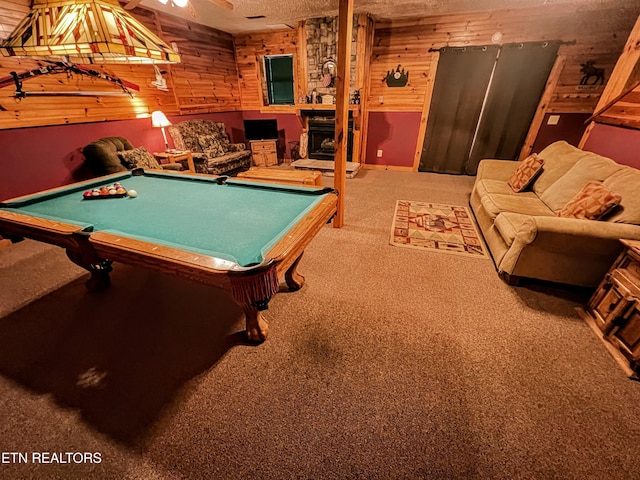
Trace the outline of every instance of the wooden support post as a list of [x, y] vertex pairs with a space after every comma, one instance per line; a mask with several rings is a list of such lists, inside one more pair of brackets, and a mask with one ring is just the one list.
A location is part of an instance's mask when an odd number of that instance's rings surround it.
[[548, 78], [544, 91], [537, 108], [526, 138], [521, 150], [518, 161], [522, 161], [532, 153], [533, 146], [542, 125], [545, 115], [558, 82], [561, 73], [564, 68], [566, 61], [566, 55], [558, 55]]
[[338, 36], [338, 55], [336, 85], [336, 116], [335, 139], [334, 187], [339, 192], [337, 213], [333, 221], [333, 226], [340, 229], [344, 223], [344, 214], [346, 178], [346, 168], [348, 133], [349, 109], [349, 95], [351, 48], [351, 40], [353, 24], [353, 8], [354, 0], [339, 0], [339, 10], [338, 21], [339, 25]]
[[414, 155], [414, 160], [412, 168], [413, 171], [418, 171], [421, 158], [424, 141], [431, 103], [439, 58], [439, 52], [434, 52], [430, 54], [430, 61], [428, 75], [427, 86], [424, 99], [416, 148]]
[[[167, 74], [168, 83], [167, 87], [169, 88], [172, 93], [173, 99], [175, 102], [176, 109], [178, 114], [182, 113], [180, 109], [180, 103], [177, 90], [175, 86], [175, 80], [173, 71], [169, 63], [162, 68], [166, 68]], [[153, 11], [153, 16], [156, 27], [156, 32], [158, 36], [162, 39], [164, 39], [164, 33], [162, 29], [162, 24], [159, 16], [157, 11]], [[165, 106], [164, 111], [166, 115], [168, 112]]]
[[296, 84], [298, 88], [297, 89], [295, 101], [296, 104], [300, 103], [300, 99], [308, 94], [308, 61], [307, 50], [306, 35], [305, 20], [299, 22], [298, 27], [297, 44], [296, 48], [297, 66], [298, 80]]
[[629, 36], [622, 53], [618, 59], [597, 105], [594, 111], [601, 111], [603, 107], [626, 90], [633, 83], [637, 80], [634, 76], [638, 74], [636, 70], [636, 66], [640, 60], [640, 16], [639, 16], [634, 27]]
[[[594, 111], [602, 114], [613, 101], [623, 93], [628, 90], [631, 85], [639, 79], [637, 78], [638, 72], [637, 66], [640, 62], [640, 16], [639, 16], [632, 31], [629, 36], [623, 51], [618, 60]], [[582, 137], [579, 146], [581, 147], [585, 145], [594, 125], [594, 120], [589, 125]]]

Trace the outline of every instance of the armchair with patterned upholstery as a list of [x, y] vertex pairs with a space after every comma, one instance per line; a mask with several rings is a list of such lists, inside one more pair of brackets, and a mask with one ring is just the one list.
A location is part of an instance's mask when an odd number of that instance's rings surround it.
[[82, 151], [85, 157], [87, 165], [91, 171], [96, 176], [100, 176], [130, 170], [137, 168], [152, 169], [177, 170], [183, 170], [183, 166], [179, 164], [168, 164], [162, 165], [143, 147], [134, 147], [125, 137], [103, 137], [85, 146]]
[[231, 143], [229, 136], [226, 131], [225, 124], [206, 120], [187, 120], [168, 127], [169, 132], [173, 140], [174, 147], [179, 150], [191, 150], [196, 172], [220, 175], [232, 173], [249, 168], [251, 163], [251, 153], [244, 143]]

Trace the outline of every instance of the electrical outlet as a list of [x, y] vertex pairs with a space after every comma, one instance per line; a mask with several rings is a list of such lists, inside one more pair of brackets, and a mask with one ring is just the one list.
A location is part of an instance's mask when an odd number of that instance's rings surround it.
[[559, 122], [560, 116], [558, 115], [550, 115], [548, 118], [547, 125], [557, 125]]
[[377, 152], [377, 157], [380, 158], [383, 156], [383, 151], [382, 149], [378, 149]]

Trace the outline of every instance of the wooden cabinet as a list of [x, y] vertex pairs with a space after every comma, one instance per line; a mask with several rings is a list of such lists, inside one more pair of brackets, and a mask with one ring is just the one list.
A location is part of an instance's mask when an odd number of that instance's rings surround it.
[[251, 141], [250, 146], [252, 154], [253, 164], [256, 166], [268, 167], [278, 165], [277, 149], [275, 140], [262, 140], [258, 141]]
[[625, 248], [600, 284], [582, 313], [585, 320], [605, 343], [608, 349], [630, 377], [640, 380], [640, 241], [622, 240]]

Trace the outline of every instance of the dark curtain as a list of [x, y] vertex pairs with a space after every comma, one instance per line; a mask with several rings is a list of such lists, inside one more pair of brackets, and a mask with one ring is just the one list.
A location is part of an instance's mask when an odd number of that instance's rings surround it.
[[440, 53], [431, 104], [419, 168], [422, 171], [456, 174], [464, 173], [476, 126], [478, 121], [499, 46], [484, 46], [486, 47], [443, 48]]
[[517, 159], [527, 134], [557, 55], [559, 42], [543, 42], [539, 43], [504, 44], [499, 55], [477, 131], [465, 170], [468, 175], [476, 175], [478, 163], [484, 158]]

